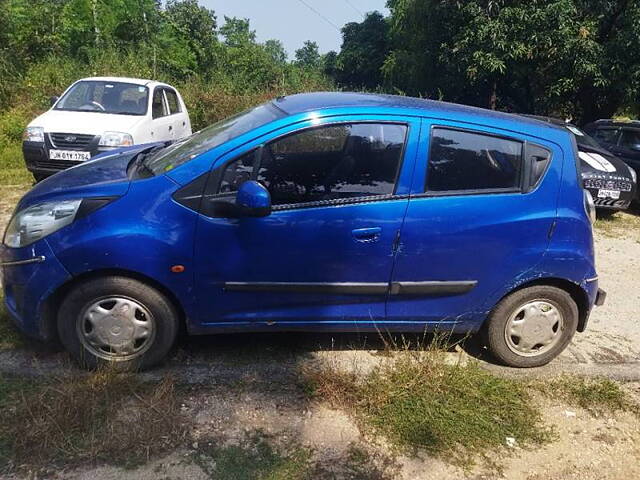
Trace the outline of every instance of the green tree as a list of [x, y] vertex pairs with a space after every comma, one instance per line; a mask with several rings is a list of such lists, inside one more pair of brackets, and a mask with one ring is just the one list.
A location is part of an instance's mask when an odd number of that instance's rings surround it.
[[[175, 32], [165, 32], [165, 37], [181, 37], [182, 43], [187, 45], [186, 50], [190, 51], [187, 56], [193, 55], [196, 63], [194, 67], [203, 70], [213, 65], [215, 61], [215, 50], [217, 42], [217, 35], [216, 31], [217, 25], [216, 17], [214, 12], [198, 4], [197, 0], [169, 0], [166, 6], [164, 18], [165, 22], [175, 29]], [[167, 42], [163, 42], [165, 47]], [[181, 49], [184, 50], [184, 44]]]
[[571, 116], [585, 122], [601, 117], [609, 117], [621, 108], [637, 101], [640, 58], [629, 52], [640, 43], [640, 2], [629, 0], [513, 0], [471, 0], [463, 2], [431, 0], [389, 0], [392, 45], [383, 67], [386, 89], [489, 107], [526, 112]]
[[279, 64], [284, 64], [287, 60], [287, 53], [282, 42], [274, 39], [270, 39], [264, 43], [264, 47], [267, 53], [273, 60], [275, 62]]
[[388, 23], [380, 12], [368, 13], [362, 23], [353, 22], [346, 24], [342, 29], [343, 40], [341, 50], [337, 60], [337, 67], [336, 78], [338, 82], [352, 88], [375, 88], [382, 83], [382, 67], [389, 52], [388, 31]]
[[256, 43], [256, 35], [255, 31], [251, 30], [249, 19], [241, 19], [234, 17], [229, 17], [225, 16], [225, 22], [220, 30], [220, 34], [225, 38], [225, 44], [231, 47], [239, 47], [248, 44]]
[[316, 69], [320, 67], [321, 63], [321, 56], [319, 52], [319, 48], [317, 42], [306, 40], [301, 48], [296, 50], [295, 53], [295, 60], [297, 65], [304, 67]]

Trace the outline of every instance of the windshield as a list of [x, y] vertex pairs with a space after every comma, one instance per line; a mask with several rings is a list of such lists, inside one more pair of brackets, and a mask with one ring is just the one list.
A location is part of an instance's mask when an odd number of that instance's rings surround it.
[[147, 111], [149, 90], [146, 86], [136, 84], [120, 82], [96, 81], [79, 81], [71, 87], [57, 103], [54, 108], [55, 110], [76, 111], [85, 111], [112, 114], [135, 115], [145, 115]]
[[575, 126], [573, 125], [566, 125], [566, 127], [570, 132], [574, 134], [579, 148], [584, 147], [601, 150], [605, 150], [597, 141]]
[[143, 165], [151, 172], [156, 175], [166, 172], [194, 158], [199, 155], [216, 147], [251, 130], [285, 116], [285, 114], [270, 103], [266, 103], [243, 112], [214, 124], [196, 133], [184, 140], [151, 154], [144, 160]]

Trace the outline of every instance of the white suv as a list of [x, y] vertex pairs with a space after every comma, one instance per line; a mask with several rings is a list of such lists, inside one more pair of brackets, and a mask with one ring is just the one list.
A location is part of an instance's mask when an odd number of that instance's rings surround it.
[[115, 77], [93, 77], [79, 80], [70, 86], [60, 98], [53, 97], [51, 109], [34, 119], [27, 127], [24, 135], [23, 152], [27, 167], [33, 174], [36, 180], [40, 180], [61, 170], [85, 161], [98, 154], [115, 148], [154, 142], [171, 142], [188, 136], [192, 133], [190, 119], [182, 97], [176, 89], [166, 84], [150, 80]]

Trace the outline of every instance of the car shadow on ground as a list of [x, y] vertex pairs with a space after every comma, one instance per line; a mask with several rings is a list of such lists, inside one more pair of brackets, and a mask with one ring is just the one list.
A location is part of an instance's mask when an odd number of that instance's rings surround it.
[[172, 362], [182, 359], [204, 362], [208, 360], [225, 358], [229, 360], [275, 360], [309, 355], [319, 352], [342, 352], [355, 351], [368, 352], [374, 355], [390, 355], [395, 352], [441, 349], [451, 353], [463, 351], [472, 357], [488, 361], [492, 361], [486, 350], [476, 336], [455, 335], [439, 333], [396, 333], [358, 332], [354, 333], [296, 332], [277, 332], [272, 333], [242, 333], [196, 336], [183, 336], [178, 340]]

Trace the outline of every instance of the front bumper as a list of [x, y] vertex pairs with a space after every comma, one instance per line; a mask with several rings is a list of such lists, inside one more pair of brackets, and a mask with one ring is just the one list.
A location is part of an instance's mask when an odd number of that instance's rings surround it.
[[56, 290], [72, 277], [58, 260], [44, 239], [24, 248], [12, 249], [0, 244], [0, 273], [4, 295], [4, 302], [8, 312], [20, 330], [32, 337], [47, 341], [52, 339], [55, 334], [55, 326], [45, 323], [43, 312], [47, 301]]
[[[49, 151], [54, 148], [49, 138], [49, 134], [45, 134], [45, 143], [24, 141], [22, 146], [23, 154], [26, 166], [29, 171], [36, 175], [46, 177], [54, 174], [62, 170], [84, 163], [83, 161], [53, 160], [49, 159]], [[92, 158], [99, 154], [113, 150], [111, 147], [98, 147], [99, 136], [88, 145], [80, 147], [59, 147], [59, 149], [81, 151], [88, 151]]]
[[[583, 178], [584, 185], [585, 189], [589, 191], [594, 201], [595, 206], [599, 209], [620, 210], [627, 209], [630, 205], [634, 198], [636, 188], [631, 179], [624, 180], [601, 178], [592, 178]], [[613, 198], [608, 196], [601, 198], [599, 192], [610, 190], [619, 192], [619, 198]]]

